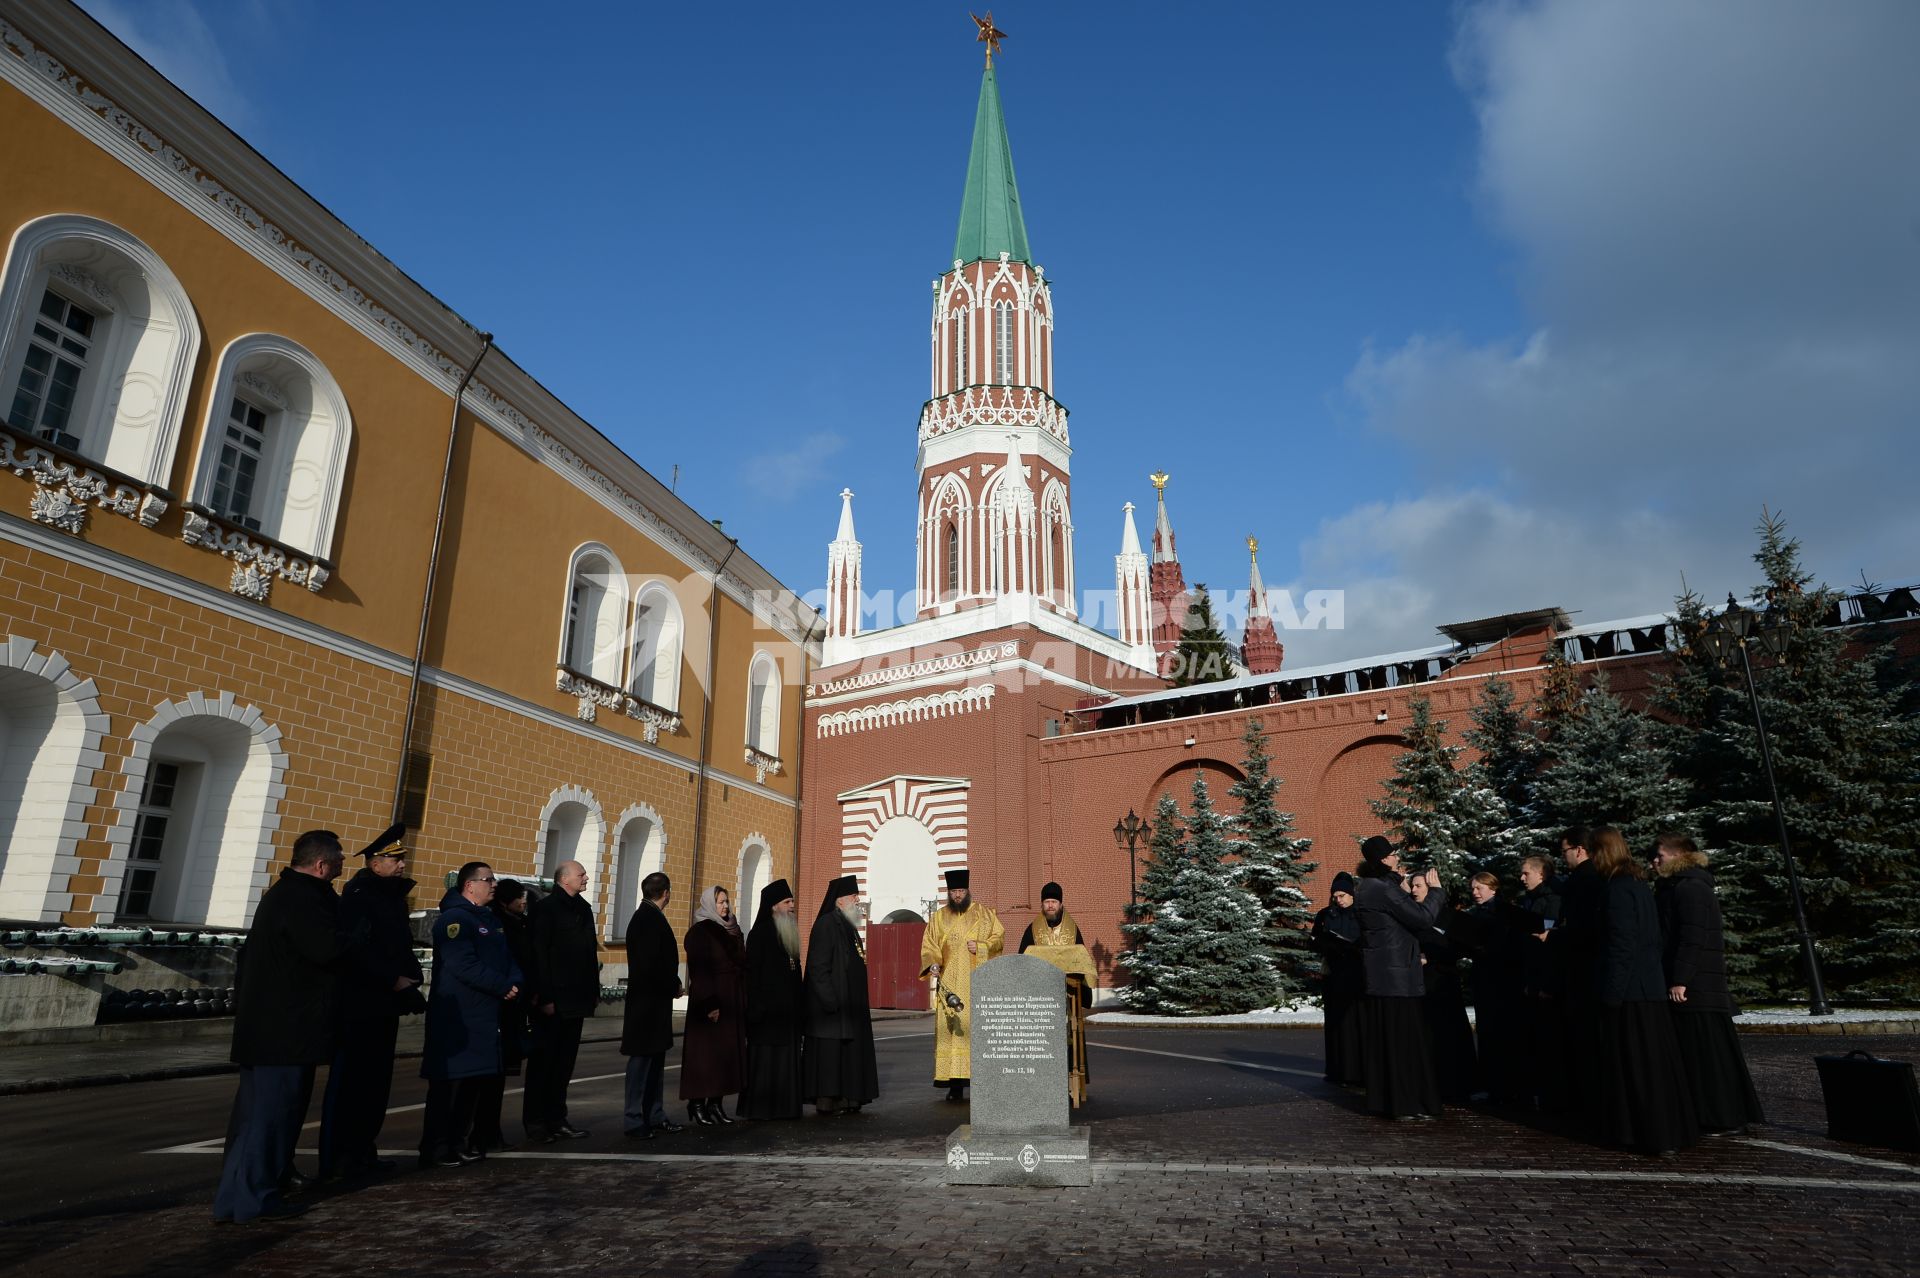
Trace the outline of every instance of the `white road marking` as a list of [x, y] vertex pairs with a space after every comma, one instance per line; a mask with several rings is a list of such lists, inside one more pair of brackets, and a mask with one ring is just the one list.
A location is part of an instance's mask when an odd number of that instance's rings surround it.
[[1737, 1143], [1780, 1151], [1795, 1153], [1879, 1169], [1899, 1171], [1920, 1175], [1920, 1166], [1884, 1159], [1869, 1158], [1840, 1151], [1820, 1149], [1756, 1138], [1738, 1138]]
[[[1101, 1179], [1124, 1174], [1289, 1177], [1337, 1177], [1359, 1180], [1594, 1182], [1886, 1192], [1920, 1195], [1920, 1182], [1737, 1173], [1556, 1169], [1430, 1167], [1293, 1163], [1224, 1163], [1094, 1160], [1093, 1168]], [[932, 1170], [940, 1165], [941, 1159], [876, 1156], [784, 1154], [692, 1154], [526, 1151], [489, 1154], [490, 1160], [697, 1165], [747, 1165], [869, 1169], [895, 1175], [906, 1170]], [[150, 1152], [220, 1155], [221, 1149], [202, 1147], [208, 1143]], [[413, 1157], [415, 1150], [380, 1150], [382, 1157]], [[318, 1151], [304, 1148], [297, 1153], [312, 1156]]]
[[1088, 1040], [1089, 1047], [1130, 1052], [1286, 1074], [1324, 1080], [1324, 1071], [1303, 1069], [1206, 1056], [1195, 1055], [1098, 1042]]
[[[183, 1154], [223, 1152], [225, 1134], [210, 1139], [146, 1151], [157, 1154]], [[570, 1084], [586, 1084], [625, 1078], [623, 1072], [573, 1078]], [[875, 1043], [933, 1036], [931, 1031], [876, 1037]], [[388, 1107], [385, 1112], [389, 1115], [425, 1110], [425, 1102]], [[502, 1097], [523, 1093], [525, 1087], [516, 1087], [503, 1090]], [[301, 1130], [318, 1129], [321, 1125], [321, 1119], [304, 1123]], [[673, 1072], [681, 1069], [681, 1064], [666, 1065], [664, 1072]], [[654, 1157], [640, 1155], [626, 1156], [644, 1159]]]

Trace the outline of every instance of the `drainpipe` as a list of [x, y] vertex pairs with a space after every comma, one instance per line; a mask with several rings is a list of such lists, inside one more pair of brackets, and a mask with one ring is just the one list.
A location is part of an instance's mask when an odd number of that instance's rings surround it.
[[408, 759], [411, 753], [416, 723], [421, 676], [437, 579], [461, 407], [464, 393], [493, 342], [493, 334], [484, 332], [479, 334], [481, 347], [459, 381], [454, 398], [448, 441], [444, 460], [415, 650], [410, 673], [407, 703], [392, 806], [392, 821], [401, 821]]
[[738, 540], [730, 538], [730, 549], [715, 571], [709, 599], [709, 639], [706, 668], [705, 692], [700, 743], [691, 875], [693, 892], [699, 892], [699, 868], [704, 841], [712, 719], [717, 690], [715, 679], [720, 614], [718, 610], [721, 582], [725, 569], [738, 548]]
[[[806, 735], [804, 691], [799, 714], [799, 732], [797, 737], [793, 773], [796, 785], [795, 858], [793, 885], [797, 905], [805, 899], [801, 872], [800, 845], [805, 832], [804, 819], [804, 794], [802, 783]], [[810, 647], [817, 635], [824, 631], [826, 621], [823, 617], [816, 627], [811, 627], [802, 642], [803, 678], [801, 682], [803, 689], [810, 683], [812, 673]]]

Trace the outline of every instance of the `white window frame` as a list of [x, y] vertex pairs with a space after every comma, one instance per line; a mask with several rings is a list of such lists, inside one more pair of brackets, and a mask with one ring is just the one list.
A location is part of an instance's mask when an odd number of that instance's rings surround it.
[[259, 535], [333, 564], [340, 503], [353, 436], [352, 416], [344, 393], [326, 366], [302, 345], [278, 334], [255, 332], [234, 339], [221, 352], [195, 454], [189, 500], [226, 522], [236, 522], [213, 504], [214, 488], [231, 404], [237, 397], [268, 413], [266, 443], [251, 504]]
[[[653, 580], [641, 587], [634, 600], [631, 628], [634, 636], [628, 690], [633, 696], [667, 711], [678, 712], [681, 670], [684, 660], [685, 617], [678, 599], [667, 584]], [[653, 687], [643, 690], [643, 685], [650, 675]]]
[[[611, 548], [600, 542], [588, 542], [577, 547], [570, 557], [561, 602], [558, 664], [616, 689], [624, 687], [625, 656], [628, 645], [625, 629], [630, 625], [625, 571]], [[596, 618], [614, 617], [617, 632], [604, 650], [597, 642], [587, 650], [585, 663], [577, 662], [573, 603], [575, 587], [586, 564], [595, 559], [604, 561], [608, 582], [605, 588], [606, 600], [595, 613]]]
[[1014, 306], [1012, 302], [1003, 300], [995, 303], [993, 308], [994, 326], [995, 383], [1008, 387], [1013, 385], [1016, 362], [1014, 348]]
[[770, 757], [781, 758], [780, 744], [782, 685], [779, 663], [768, 651], [761, 650], [756, 652], [750, 663], [748, 675], [746, 742], [748, 747]]
[[14, 232], [0, 276], [0, 392], [8, 412], [25, 358], [31, 323], [48, 288], [83, 305], [97, 316], [92, 360], [78, 392], [69, 433], [80, 441], [82, 454], [106, 468], [155, 487], [168, 488], [202, 333], [190, 300], [176, 276], [148, 246], [119, 226], [79, 214], [56, 214], [28, 221]]

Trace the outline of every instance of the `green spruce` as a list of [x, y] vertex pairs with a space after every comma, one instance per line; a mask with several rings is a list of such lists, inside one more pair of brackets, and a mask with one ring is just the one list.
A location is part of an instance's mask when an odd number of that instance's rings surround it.
[[[1773, 752], [1776, 779], [1829, 994], [1855, 999], [1920, 997], [1920, 721], [1914, 717], [1915, 685], [1880, 636], [1832, 627], [1837, 593], [1815, 585], [1781, 519], [1765, 512], [1758, 527], [1763, 623], [1787, 626], [1786, 651], [1777, 658], [1751, 640], [1748, 653]], [[1738, 992], [1748, 997], [1803, 999], [1807, 985], [1776, 822], [1737, 649], [1723, 664], [1710, 660], [1698, 642], [1710, 615], [1700, 599], [1682, 596], [1675, 621], [1681, 644], [1672, 672], [1657, 688], [1656, 704], [1678, 727], [1671, 733], [1677, 768], [1707, 842], [1730, 934], [1729, 964]]]
[[[1213, 806], [1204, 777], [1196, 777], [1181, 848], [1168, 847], [1169, 857], [1143, 880], [1142, 905], [1150, 917], [1124, 925], [1130, 948], [1121, 961], [1135, 978], [1130, 1003], [1135, 1009], [1174, 1015], [1233, 1014], [1272, 1006], [1276, 992], [1271, 966], [1262, 942], [1263, 912], [1258, 901], [1236, 882], [1236, 869], [1229, 861], [1228, 820]], [[1156, 810], [1155, 841], [1159, 845], [1162, 829], [1177, 830], [1177, 810], [1169, 820], [1170, 796]]]
[[1175, 686], [1181, 687], [1220, 681], [1234, 676], [1237, 670], [1237, 656], [1233, 645], [1227, 640], [1214, 612], [1207, 586], [1203, 583], [1196, 583], [1188, 602], [1181, 635], [1169, 675]]
[[1464, 748], [1447, 741], [1447, 721], [1433, 719], [1429, 699], [1417, 695], [1409, 700], [1410, 720], [1401, 737], [1405, 750], [1396, 760], [1393, 775], [1384, 780], [1385, 797], [1369, 802], [1374, 815], [1382, 821], [1408, 869], [1437, 869], [1450, 896], [1462, 897], [1468, 878], [1490, 859], [1503, 831], [1499, 800], [1480, 778], [1464, 773], [1457, 763]]
[[1272, 775], [1260, 719], [1250, 719], [1243, 737], [1243, 778], [1228, 791], [1241, 802], [1232, 846], [1237, 855], [1237, 882], [1256, 898], [1263, 912], [1262, 937], [1280, 1000], [1287, 1003], [1306, 995], [1316, 968], [1309, 932], [1314, 909], [1302, 886], [1317, 864], [1306, 859], [1312, 841], [1293, 835], [1294, 816], [1276, 806], [1275, 797], [1283, 780]]

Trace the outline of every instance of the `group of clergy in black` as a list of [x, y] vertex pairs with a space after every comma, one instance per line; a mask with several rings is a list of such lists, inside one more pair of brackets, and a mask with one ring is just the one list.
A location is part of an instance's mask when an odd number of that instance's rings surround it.
[[[1560, 838], [1566, 872], [1555, 877], [1547, 857], [1529, 857], [1521, 869], [1523, 891], [1510, 898], [1492, 873], [1473, 875], [1470, 904], [1450, 907], [1436, 873], [1402, 874], [1395, 846], [1379, 835], [1365, 841], [1357, 870], [1334, 876], [1331, 903], [1316, 915], [1311, 933], [1323, 961], [1327, 1079], [1364, 1092], [1370, 1112], [1411, 1122], [1438, 1117], [1444, 1104], [1480, 1100], [1563, 1116], [1598, 1143], [1667, 1156], [1707, 1135], [1735, 1132], [1765, 1120], [1738, 1040], [1726, 976], [1721, 918], [1706, 857], [1688, 836], [1663, 833], [1656, 842], [1650, 874], [1615, 827], [1575, 827]], [[1478, 1034], [1465, 1011], [1470, 993]]]
[[[628, 1057], [624, 1131], [629, 1138], [644, 1139], [685, 1129], [668, 1116], [661, 1096], [665, 1057], [673, 1038], [672, 1009], [675, 998], [687, 997], [680, 1089], [691, 1122], [727, 1124], [736, 1120], [798, 1118], [808, 1100], [826, 1115], [855, 1112], [879, 1095], [856, 879], [848, 875], [831, 881], [811, 929], [803, 971], [795, 897], [786, 879], [763, 887], [752, 928], [743, 938], [724, 887], [708, 887], [680, 945], [664, 912], [672, 896], [669, 877], [654, 872], [641, 882], [642, 900], [627, 929], [628, 985], [621, 1051]], [[723, 1098], [738, 1094], [735, 1116], [727, 1115]], [[684, 947], [687, 979], [680, 981], [678, 957]]]

